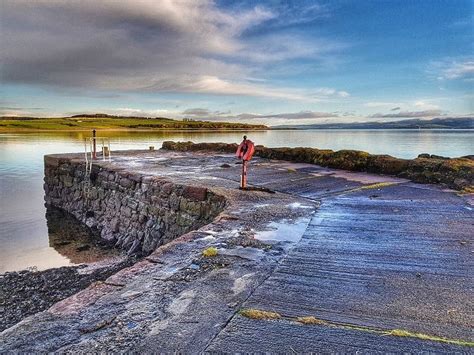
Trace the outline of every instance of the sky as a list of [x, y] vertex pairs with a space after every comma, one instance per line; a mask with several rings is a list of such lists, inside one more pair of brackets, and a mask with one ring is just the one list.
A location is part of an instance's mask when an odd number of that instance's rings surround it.
[[474, 111], [473, 0], [297, 0], [293, 1], [167, 0], [84, 0], [80, 1], [52, 0], [1, 0], [0, 8], [0, 115], [58, 116], [100, 112], [108, 114], [232, 121], [270, 125], [375, 121], [389, 121], [413, 118], [472, 116]]

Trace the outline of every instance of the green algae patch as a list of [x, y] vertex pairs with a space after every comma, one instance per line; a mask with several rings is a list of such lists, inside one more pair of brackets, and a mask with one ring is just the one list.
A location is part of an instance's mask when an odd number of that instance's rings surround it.
[[461, 194], [470, 194], [474, 193], [474, 186], [466, 186], [461, 192]]
[[406, 330], [400, 329], [395, 329], [386, 333], [386, 335], [401, 337], [406, 337], [415, 338], [423, 340], [433, 341], [451, 344], [464, 346], [468, 346], [472, 347], [474, 346], [474, 342], [466, 341], [467, 340], [452, 339], [431, 335], [421, 333], [411, 332]]
[[319, 319], [313, 316], [301, 316], [299, 317], [283, 316], [275, 312], [252, 309], [241, 309], [238, 313], [242, 316], [250, 319], [261, 320], [278, 320], [283, 319], [292, 322], [299, 323], [305, 325], [319, 325], [328, 327], [373, 333], [382, 336], [388, 336], [405, 337], [428, 341], [438, 342], [461, 346], [474, 347], [474, 342], [460, 339], [452, 339], [439, 336], [424, 334], [401, 329], [385, 330], [342, 323], [337, 323], [325, 320]]
[[316, 318], [313, 316], [306, 316], [304, 317], [297, 317], [296, 320], [299, 323], [306, 325], [322, 325], [327, 324], [327, 322], [323, 320]]
[[204, 257], [214, 257], [218, 255], [218, 251], [217, 248], [213, 247], [206, 248], [208, 249], [203, 250], [202, 255]]
[[379, 189], [385, 187], [396, 185], [398, 183], [390, 182], [382, 182], [373, 184], [370, 185], [366, 185], [359, 188], [361, 190], [375, 189]]
[[243, 309], [239, 311], [240, 316], [241, 315], [247, 318], [259, 320], [269, 320], [282, 319], [281, 315], [275, 312], [259, 310], [255, 309]]
[[368, 190], [377, 190], [381, 189], [385, 187], [393, 186], [399, 184], [396, 182], [379, 182], [381, 183], [376, 183], [368, 185], [364, 185], [356, 188], [345, 191], [347, 193], [351, 193], [359, 191]]

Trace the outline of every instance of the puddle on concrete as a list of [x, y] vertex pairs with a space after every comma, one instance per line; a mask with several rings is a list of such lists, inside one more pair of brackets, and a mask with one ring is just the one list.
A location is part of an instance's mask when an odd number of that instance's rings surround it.
[[203, 241], [212, 241], [216, 240], [216, 237], [212, 236], [213, 235], [209, 235], [204, 237], [198, 239], [198, 240]]
[[310, 209], [315, 208], [309, 205], [304, 205], [298, 202], [295, 202], [288, 205], [286, 206], [292, 209]]
[[165, 161], [169, 160], [169, 158], [161, 157], [149, 156], [145, 156], [140, 158], [143, 159], [154, 161], [161, 162], [161, 161]]
[[266, 230], [256, 232], [254, 237], [259, 240], [264, 241], [291, 242], [298, 242], [303, 235], [311, 219], [310, 217], [303, 217], [297, 219], [294, 221], [286, 220], [282, 220], [278, 222], [271, 222], [266, 226]]
[[127, 167], [139, 167], [143, 166], [143, 163], [145, 162], [139, 161], [137, 161], [127, 160]]

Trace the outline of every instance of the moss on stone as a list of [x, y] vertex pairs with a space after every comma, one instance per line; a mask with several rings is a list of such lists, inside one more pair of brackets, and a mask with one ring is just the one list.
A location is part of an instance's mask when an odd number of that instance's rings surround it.
[[327, 324], [327, 322], [314, 317], [315, 316], [306, 316], [302, 317], [297, 317], [296, 321], [299, 323], [307, 325], [318, 325]]
[[261, 320], [282, 319], [281, 315], [275, 312], [259, 310], [255, 309], [243, 309], [239, 311], [240, 315], [245, 317], [247, 318]]
[[241, 309], [239, 312], [240, 315], [250, 319], [265, 320], [275, 320], [284, 318], [286, 321], [295, 322], [306, 325], [324, 325], [330, 327], [360, 331], [374, 333], [384, 336], [408, 337], [422, 340], [438, 342], [462, 346], [474, 347], [474, 342], [466, 340], [452, 339], [434, 335], [430, 335], [401, 329], [386, 330], [376, 329], [349, 324], [336, 323], [319, 319], [313, 316], [289, 317], [284, 317], [278, 313], [248, 308], [250, 309]]
[[406, 330], [400, 329], [394, 329], [386, 333], [386, 334], [391, 336], [406, 337], [418, 338], [419, 339], [439, 342], [472, 347], [474, 346], [474, 342], [466, 341], [467, 340], [450, 339], [442, 337], [431, 335], [421, 333], [411, 332]]
[[214, 257], [218, 255], [218, 251], [217, 248], [213, 247], [208, 247], [207, 249], [203, 250], [202, 255], [204, 257]]

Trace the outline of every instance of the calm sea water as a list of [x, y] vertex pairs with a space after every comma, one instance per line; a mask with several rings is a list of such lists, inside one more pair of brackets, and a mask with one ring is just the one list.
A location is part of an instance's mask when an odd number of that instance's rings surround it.
[[[47, 154], [67, 152], [84, 152], [83, 140], [89, 133], [60, 133], [0, 134], [0, 273], [13, 270], [19, 270], [35, 266], [40, 270], [80, 262], [80, 258], [73, 258], [52, 242], [58, 238], [58, 231], [51, 231], [51, 221], [48, 229], [43, 198], [43, 156]], [[309, 130], [307, 131], [261, 131], [248, 133], [249, 138], [256, 143], [271, 147], [294, 147], [301, 146], [335, 150], [344, 149], [354, 149], [367, 151], [376, 154], [388, 154], [403, 158], [413, 158], [422, 153], [427, 153], [453, 157], [474, 154], [474, 130]], [[147, 149], [151, 144], [158, 148], [164, 140], [204, 142], [219, 142], [238, 143], [244, 132], [199, 132], [169, 131], [167, 132], [109, 132], [101, 135], [110, 137], [112, 150], [127, 149]]]

